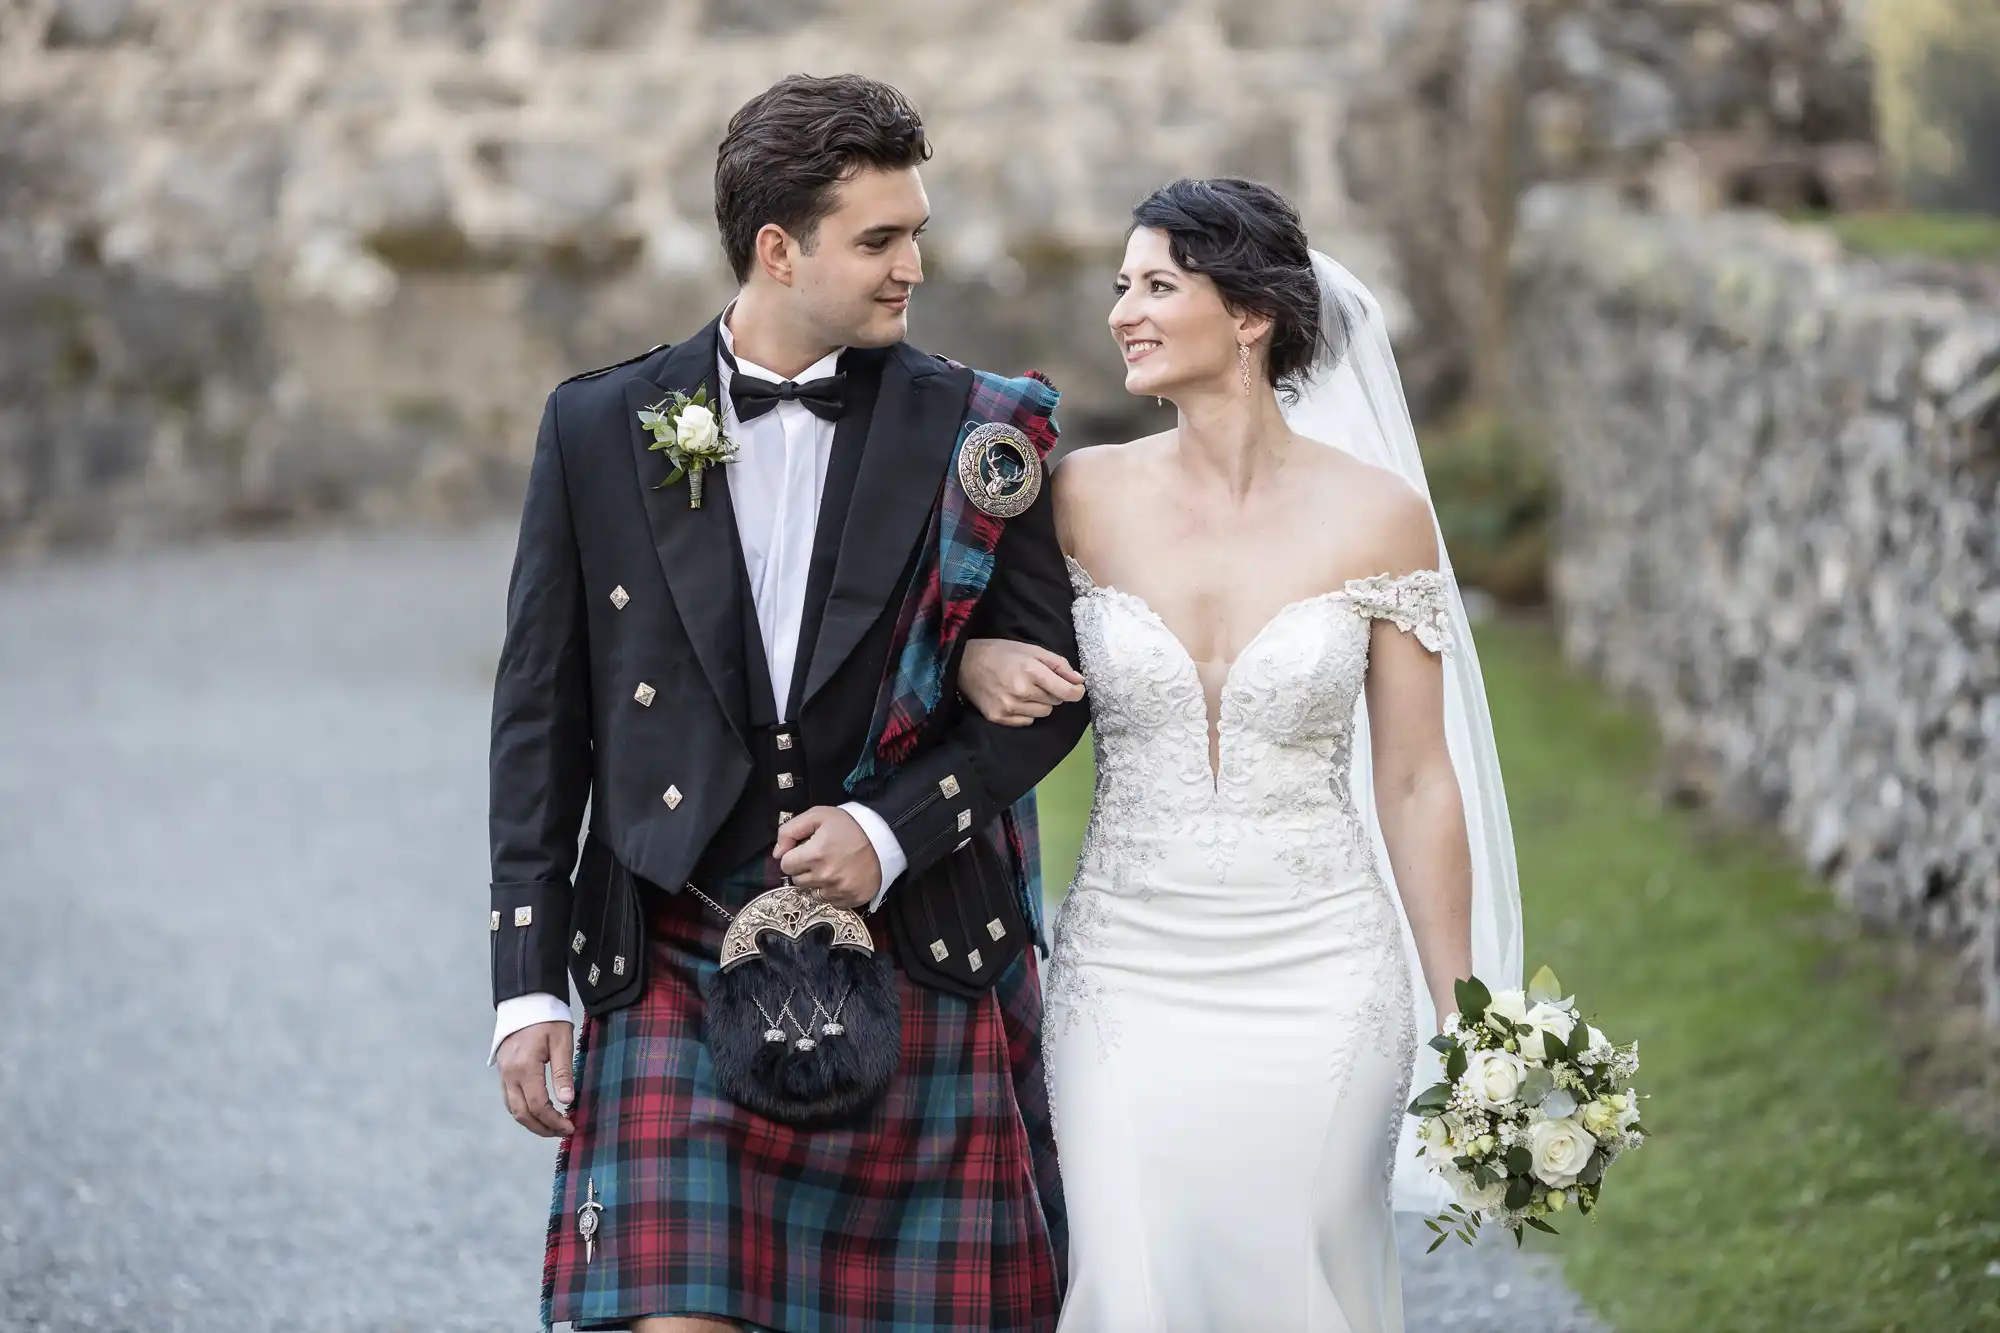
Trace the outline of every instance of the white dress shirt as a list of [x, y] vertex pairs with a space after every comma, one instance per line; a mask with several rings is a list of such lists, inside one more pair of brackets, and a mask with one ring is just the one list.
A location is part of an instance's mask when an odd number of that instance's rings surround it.
[[[775, 699], [777, 720], [789, 721], [787, 704], [798, 652], [806, 586], [835, 427], [796, 401], [784, 401], [747, 424], [738, 419], [728, 390], [733, 373], [727, 360], [717, 357], [723, 430], [738, 444], [738, 458], [728, 467], [728, 486]], [[489, 1064], [501, 1041], [519, 1029], [546, 1021], [570, 1021], [572, 1011], [564, 998], [537, 991], [499, 1004]], [[878, 910], [890, 885], [907, 868], [907, 858], [883, 817], [857, 802], [840, 806], [858, 822], [877, 853], [882, 879], [869, 911]], [[838, 349], [793, 378], [801, 383], [834, 375], [840, 353]], [[738, 356], [741, 371], [777, 383], [787, 378]], [[736, 353], [729, 323], [733, 309], [722, 320], [721, 337], [731, 356]]]

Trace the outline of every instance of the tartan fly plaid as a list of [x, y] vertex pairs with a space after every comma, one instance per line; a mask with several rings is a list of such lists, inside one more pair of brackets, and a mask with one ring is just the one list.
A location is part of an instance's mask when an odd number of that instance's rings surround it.
[[[575, 1135], [559, 1147], [545, 1262], [542, 1326], [568, 1321], [580, 1329], [621, 1328], [646, 1315], [707, 1315], [784, 1333], [1043, 1333], [1056, 1327], [1066, 1233], [1040, 1050], [1040, 991], [1032, 951], [989, 994], [973, 1002], [910, 985], [898, 971], [903, 1020], [901, 1067], [883, 1102], [851, 1128], [805, 1131], [765, 1119], [723, 1098], [703, 1036], [702, 975], [715, 964], [725, 923], [684, 893], [649, 903], [650, 973], [636, 1004], [585, 1022], [576, 1051]], [[705, 891], [733, 909], [765, 887], [762, 859]], [[601, 1207], [592, 1255], [579, 1234], [579, 1210], [593, 1198]]]
[[[892, 770], [914, 752], [939, 703], [952, 653], [994, 572], [996, 550], [1007, 520], [985, 513], [966, 496], [955, 466], [948, 468], [924, 542], [922, 555], [899, 610], [890, 669], [886, 673], [869, 734], [876, 738], [845, 782], [850, 792], [876, 775]], [[1011, 379], [976, 370], [959, 434], [959, 448], [979, 425], [1003, 421], [1020, 429], [1044, 462], [1060, 436], [1053, 416], [1061, 395], [1039, 371]], [[1032, 791], [999, 817], [1015, 869], [1018, 904], [1039, 941], [1044, 943], [1038, 820]]]

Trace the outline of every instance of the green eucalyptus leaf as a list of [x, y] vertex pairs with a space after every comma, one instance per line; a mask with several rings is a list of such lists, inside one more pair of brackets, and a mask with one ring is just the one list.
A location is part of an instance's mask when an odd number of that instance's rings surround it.
[[1532, 1171], [1532, 1153], [1526, 1145], [1516, 1145], [1508, 1149], [1503, 1160], [1510, 1174], [1525, 1177]]
[[1574, 1057], [1567, 1044], [1556, 1033], [1544, 1031], [1541, 1035], [1546, 1060], [1551, 1063], [1571, 1063]]
[[1460, 1047], [1453, 1050], [1447, 1059], [1445, 1069], [1447, 1080], [1455, 1082], [1464, 1075], [1469, 1067], [1469, 1059], [1464, 1049]]
[[1533, 1180], [1526, 1176], [1518, 1176], [1510, 1182], [1504, 1201], [1507, 1209], [1519, 1209], [1527, 1206], [1533, 1196]]
[[1427, 1044], [1430, 1048], [1442, 1054], [1448, 1054], [1459, 1046], [1458, 1040], [1449, 1034], [1439, 1033], [1430, 1040]]
[[1427, 1254], [1433, 1252], [1446, 1242], [1448, 1237], [1441, 1234], [1430, 1244], [1426, 1251]]
[[1486, 985], [1476, 977], [1454, 981], [1454, 993], [1462, 1020], [1468, 1023], [1478, 1022], [1483, 1017], [1492, 997]]
[[1560, 1234], [1556, 1229], [1545, 1221], [1539, 1218], [1530, 1217], [1525, 1220], [1527, 1225], [1552, 1236]]
[[1450, 1105], [1451, 1089], [1449, 1083], [1439, 1083], [1431, 1086], [1410, 1103], [1409, 1113], [1422, 1116], [1432, 1112], [1441, 1112]]

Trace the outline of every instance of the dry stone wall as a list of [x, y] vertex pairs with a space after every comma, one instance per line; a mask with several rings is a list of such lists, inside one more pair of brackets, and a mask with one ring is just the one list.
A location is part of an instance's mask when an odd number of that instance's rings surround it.
[[1529, 199], [1515, 268], [1517, 405], [1549, 442], [1561, 498], [1552, 579], [1565, 646], [1573, 660], [1644, 702], [1660, 721], [1681, 785], [1696, 795], [1773, 824], [1865, 916], [1963, 946], [1983, 985], [1989, 1019], [2000, 1024], [2000, 523], [2000, 314], [1990, 286], [1914, 285], [1873, 264], [1843, 256], [1824, 236], [1748, 215], [1699, 220], [1635, 216], [1588, 194], [1546, 191]]
[[711, 217], [713, 146], [733, 108], [786, 72], [856, 69], [894, 79], [924, 108], [939, 154], [925, 176], [936, 214], [914, 334], [928, 346], [1005, 370], [1041, 365], [1065, 384], [1073, 436], [1130, 426], [1133, 411], [1102, 319], [1130, 205], [1171, 177], [1234, 170], [1267, 178], [1298, 199], [1317, 235], [1395, 296], [1396, 268], [1383, 229], [1348, 197], [1337, 153], [1355, 72], [1381, 70], [1400, 19], [1391, 0], [1274, 0], [1252, 12], [1216, 1], [1030, 0], [1001, 9], [959, 0], [112, 0], [30, 0], [0, 9], [0, 340], [0, 534], [17, 545], [185, 530], [321, 510], [399, 511], [475, 504], [516, 485], [543, 391], [558, 378], [676, 337], [709, 316], [730, 292]]

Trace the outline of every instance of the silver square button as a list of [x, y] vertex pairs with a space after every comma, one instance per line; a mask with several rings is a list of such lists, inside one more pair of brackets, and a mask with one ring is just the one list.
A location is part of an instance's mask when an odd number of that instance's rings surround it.
[[612, 969], [614, 975], [620, 976], [624, 975], [626, 961], [623, 955], [614, 957]]
[[935, 961], [942, 962], [949, 957], [949, 949], [941, 938], [933, 941], [930, 947], [930, 951]]
[[490, 912], [490, 917], [489, 930], [496, 931], [499, 929], [501, 921], [501, 914], [497, 909]]
[[960, 784], [954, 775], [947, 774], [939, 783], [941, 793], [948, 798], [956, 797], [961, 792]]
[[514, 911], [513, 919], [515, 927], [526, 927], [532, 923], [533, 915], [532, 906], [519, 906]]
[[663, 795], [663, 801], [670, 810], [677, 808], [684, 798], [676, 785], [671, 785]]
[[628, 605], [631, 599], [626, 590], [621, 585], [614, 588], [609, 595], [609, 599], [617, 610], [622, 610]]
[[593, 964], [590, 969], [588, 975], [588, 983], [594, 985], [598, 983], [601, 974], [601, 970], [598, 965]]
[[971, 828], [972, 816], [970, 810], [961, 810], [957, 817], [957, 831], [964, 832]]
[[791, 790], [796, 785], [796, 776], [792, 773], [786, 772], [777, 774], [777, 786], [781, 789]]
[[1005, 927], [1000, 919], [996, 918], [987, 922], [987, 930], [992, 939], [997, 942], [1004, 938], [1006, 932]]
[[775, 738], [776, 748], [781, 751], [790, 751], [793, 747], [794, 741], [792, 736], [787, 733], [780, 733]]
[[579, 954], [584, 950], [586, 939], [584, 932], [580, 931], [575, 933], [572, 942], [572, 952]]
[[971, 970], [976, 971], [980, 970], [983, 965], [983, 959], [979, 950], [975, 949], [968, 954], [968, 962]]
[[633, 697], [641, 706], [649, 707], [656, 697], [656, 690], [649, 684], [641, 682], [635, 690]]

